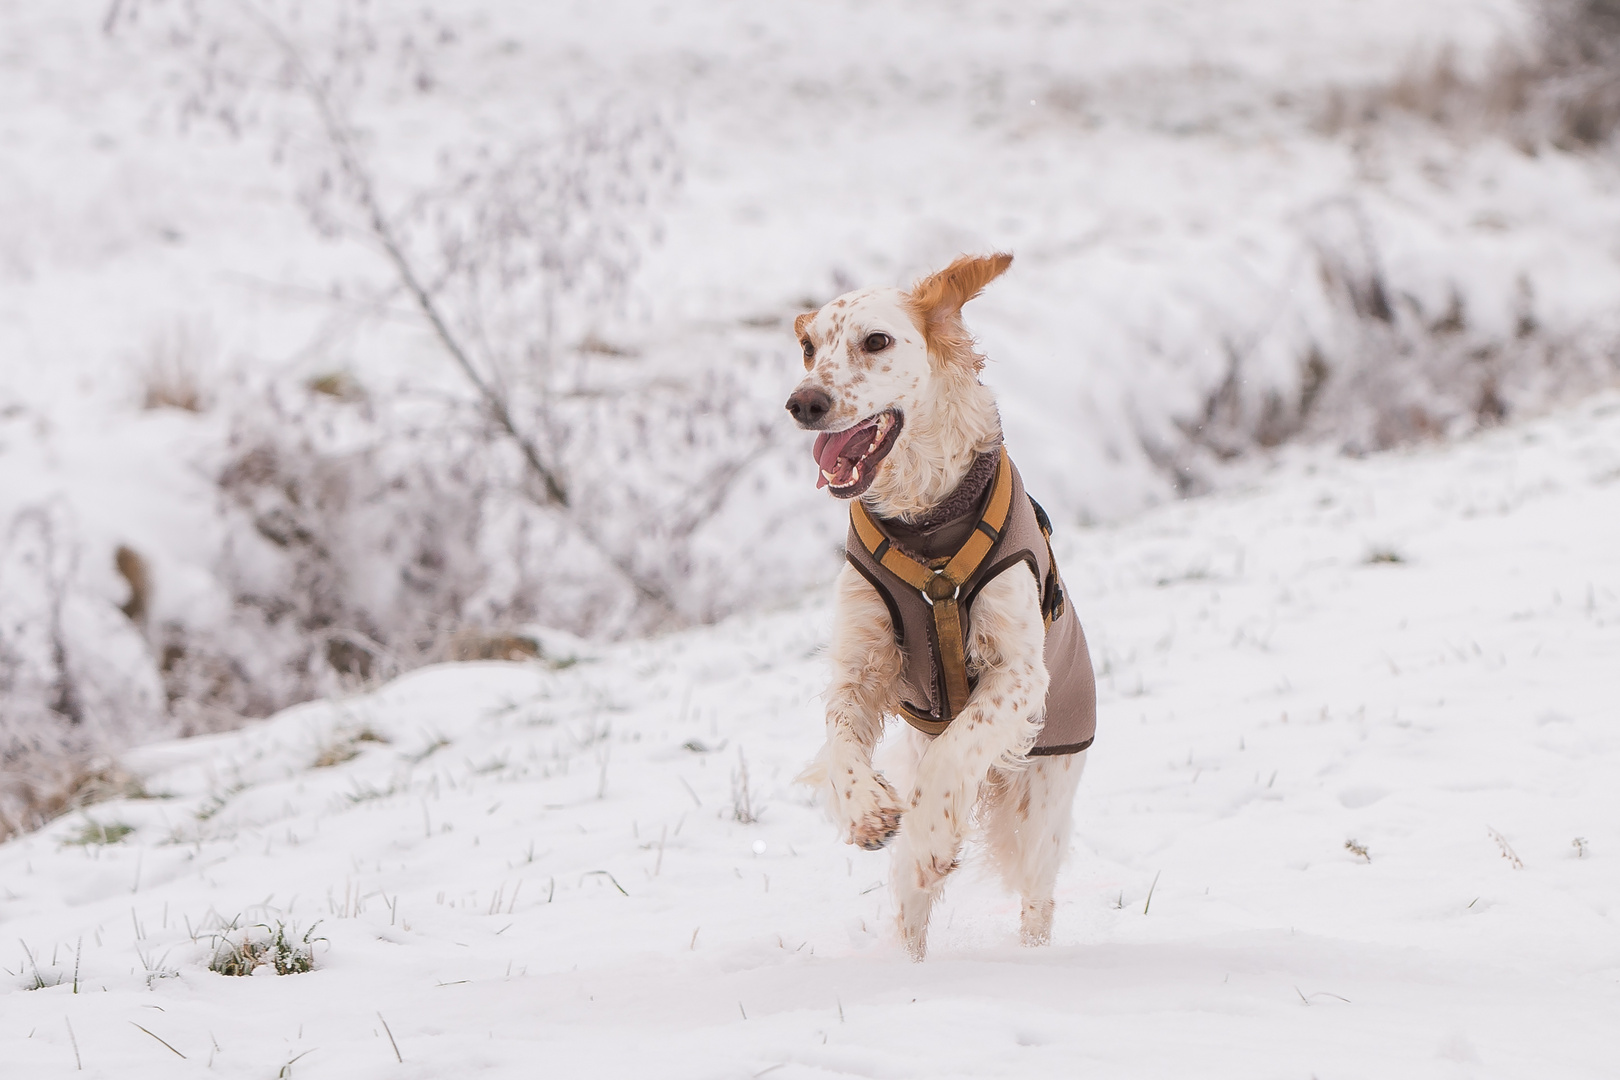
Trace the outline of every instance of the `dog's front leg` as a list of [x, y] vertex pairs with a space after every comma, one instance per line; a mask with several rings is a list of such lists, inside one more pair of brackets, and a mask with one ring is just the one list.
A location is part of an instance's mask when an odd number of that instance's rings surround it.
[[853, 568], [846, 566], [838, 579], [834, 634], [831, 649], [833, 676], [826, 695], [827, 744], [823, 752], [831, 815], [842, 827], [845, 840], [868, 850], [880, 849], [898, 830], [903, 805], [892, 787], [872, 766], [872, 753], [882, 733], [885, 713], [891, 711], [901, 664], [890, 615], [880, 596]]
[[974, 604], [967, 642], [967, 661], [979, 680], [965, 708], [923, 752], [900, 843], [896, 846], [892, 871], [902, 937], [913, 960], [924, 958], [929, 914], [946, 876], [953, 870], [983, 784], [992, 766], [1017, 767], [1038, 733], [1049, 679], [1043, 658], [1045, 629], [1033, 576], [1016, 566], [985, 584]]

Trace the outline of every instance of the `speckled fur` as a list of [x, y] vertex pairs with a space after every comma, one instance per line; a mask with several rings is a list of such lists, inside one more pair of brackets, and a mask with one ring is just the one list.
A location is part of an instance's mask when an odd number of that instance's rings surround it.
[[[926, 956], [929, 915], [972, 830], [979, 827], [1005, 884], [1022, 896], [1021, 938], [1028, 945], [1045, 944], [1050, 938], [1055, 877], [1068, 846], [1073, 798], [1085, 755], [1025, 759], [1038, 731], [1049, 678], [1043, 661], [1044, 627], [1034, 578], [1025, 572], [1006, 572], [985, 584], [972, 609], [966, 653], [978, 683], [966, 707], [945, 732], [933, 740], [906, 726], [909, 766], [899, 792], [871, 763], [886, 720], [897, 713], [901, 660], [888, 610], [875, 590], [848, 565], [838, 580], [831, 656], [833, 676], [826, 695], [827, 742], [802, 779], [821, 787], [846, 840], [871, 850], [893, 839], [891, 879], [902, 941], [913, 960]], [[956, 489], [977, 455], [1001, 442], [1001, 430], [993, 395], [977, 378], [983, 362], [961, 322], [960, 307], [1011, 262], [1010, 255], [961, 260], [906, 292], [890, 288], [852, 292], [796, 322], [796, 331], [815, 345], [804, 385], [820, 386], [834, 398], [826, 430], [841, 430], [887, 408], [898, 408], [906, 418], [903, 430], [862, 499], [877, 516], [917, 518]], [[895, 345], [873, 356], [859, 350], [859, 342], [876, 330], [893, 336]]]

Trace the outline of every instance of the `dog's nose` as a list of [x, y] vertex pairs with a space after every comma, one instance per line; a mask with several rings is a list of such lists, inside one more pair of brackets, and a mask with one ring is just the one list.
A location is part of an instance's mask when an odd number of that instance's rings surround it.
[[831, 410], [833, 402], [831, 397], [826, 391], [813, 387], [797, 389], [787, 400], [786, 408], [801, 427], [812, 427], [824, 419]]

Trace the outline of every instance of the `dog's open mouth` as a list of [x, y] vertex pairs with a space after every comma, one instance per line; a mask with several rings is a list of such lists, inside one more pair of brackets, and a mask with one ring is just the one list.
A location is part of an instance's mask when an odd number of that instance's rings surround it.
[[839, 498], [853, 498], [862, 494], [871, 483], [882, 460], [893, 447], [903, 423], [900, 413], [890, 408], [843, 431], [823, 434], [816, 439], [813, 452], [820, 470], [817, 487], [829, 487], [833, 495]]

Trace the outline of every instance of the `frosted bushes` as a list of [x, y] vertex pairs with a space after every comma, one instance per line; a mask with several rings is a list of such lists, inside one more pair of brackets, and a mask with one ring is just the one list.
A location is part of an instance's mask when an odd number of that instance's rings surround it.
[[87, 787], [107, 781], [109, 767], [102, 755], [110, 748], [161, 733], [167, 724], [162, 687], [139, 630], [97, 586], [94, 576], [84, 572], [81, 544], [65, 509], [49, 505], [20, 507], [0, 527], [0, 681], [0, 837], [35, 826], [71, 805]]
[[1489, 244], [1473, 244], [1378, 193], [1334, 200], [1316, 208], [1299, 223], [1297, 271], [1278, 315], [1248, 340], [1232, 334], [1223, 338], [1225, 369], [1207, 382], [1196, 408], [1175, 420], [1185, 444], [1160, 444], [1154, 452], [1161, 467], [1178, 475], [1185, 489], [1202, 490], [1212, 482], [1221, 462], [1296, 440], [1329, 444], [1348, 454], [1363, 454], [1429, 439], [1457, 436], [1554, 405], [1620, 380], [1620, 324], [1608, 317], [1572, 317], [1568, 305], [1552, 304], [1547, 318], [1532, 275], [1556, 283], [1567, 280], [1567, 268], [1550, 259], [1532, 260]]

